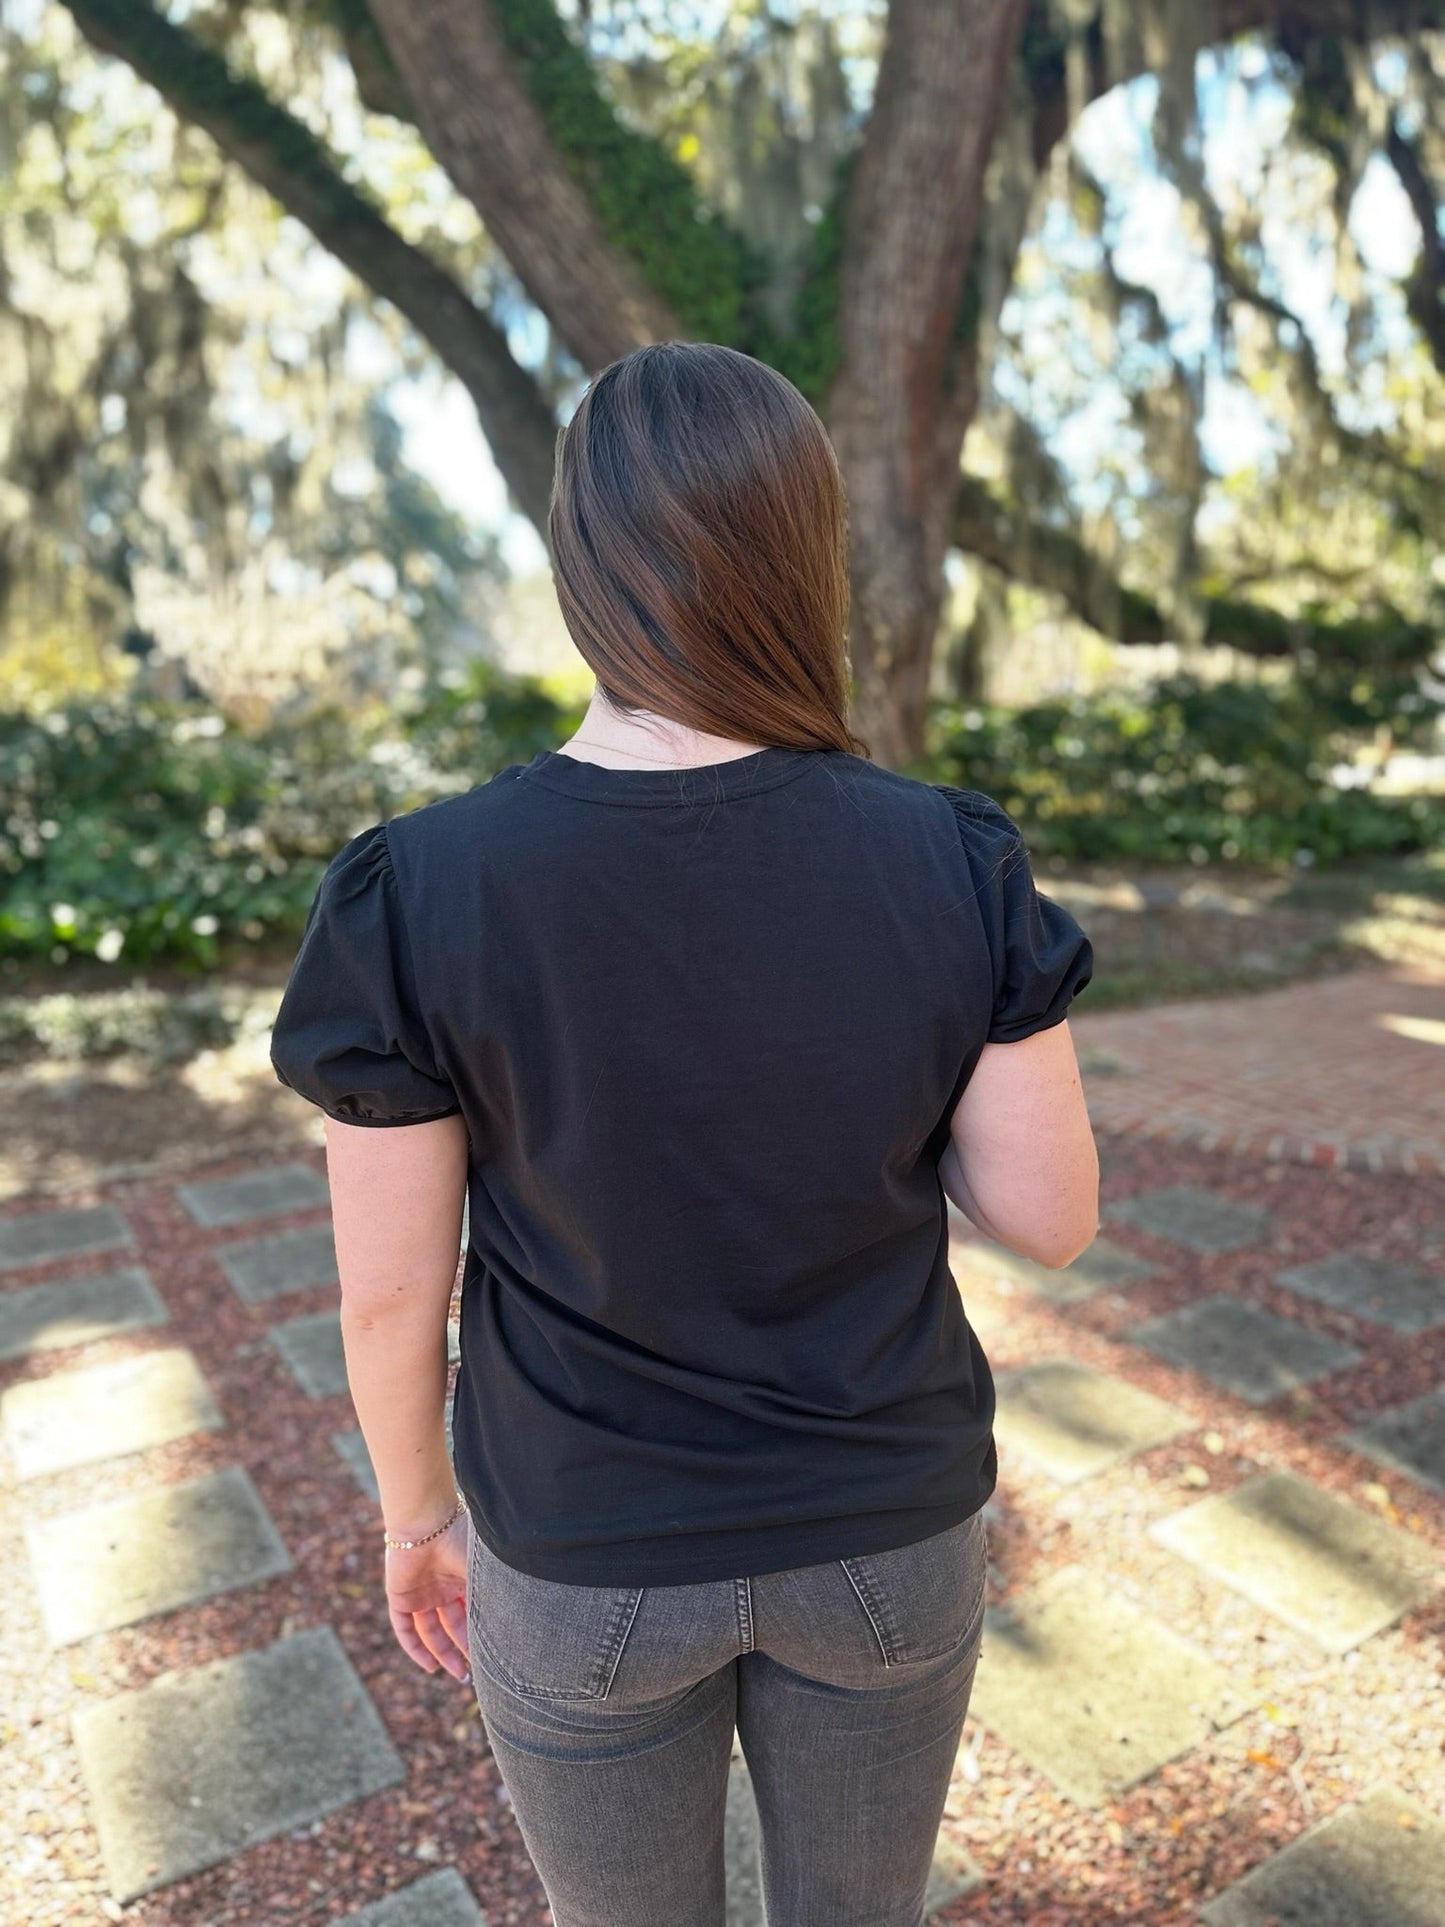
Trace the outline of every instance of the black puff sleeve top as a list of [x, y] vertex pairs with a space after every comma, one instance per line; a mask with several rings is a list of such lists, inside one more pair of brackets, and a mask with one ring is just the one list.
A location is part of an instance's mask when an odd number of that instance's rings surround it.
[[1093, 969], [1089, 939], [1066, 910], [1036, 890], [1019, 827], [983, 793], [922, 783], [843, 752], [776, 747], [697, 769], [609, 769], [553, 751], [355, 836], [330, 863], [315, 897], [272, 1037], [276, 1075], [336, 1120], [366, 1126], [417, 1124], [462, 1111], [469, 1137], [469, 1221], [453, 1414], [456, 1474], [481, 1541], [508, 1564], [539, 1577], [600, 1586], [686, 1583], [887, 1550], [944, 1530], [984, 1504], [997, 1476], [991, 1372], [953, 1275], [940, 1166], [951, 1115], [986, 1043], [1011, 1043], [1060, 1022]]
[[328, 866], [313, 900], [273, 1030], [271, 1060], [278, 1080], [339, 1121], [362, 1126], [391, 1126], [428, 1122], [460, 1111], [458, 1095], [437, 1066], [419, 1011], [411, 946], [400, 916], [386, 824], [381, 823], [350, 839]]
[[994, 966], [995, 997], [986, 1042], [1013, 1043], [1062, 1021], [1074, 997], [1093, 979], [1093, 947], [1074, 916], [1036, 888], [1022, 831], [1000, 805], [984, 793], [935, 784], [951, 803], [978, 894], [978, 900]]

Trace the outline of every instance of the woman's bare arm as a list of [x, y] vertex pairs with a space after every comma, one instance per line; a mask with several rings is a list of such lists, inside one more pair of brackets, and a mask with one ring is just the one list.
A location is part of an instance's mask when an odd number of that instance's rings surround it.
[[1090, 1245], [1098, 1229], [1098, 1158], [1068, 1023], [1067, 1019], [1017, 1042], [986, 1045], [951, 1119], [950, 1141], [938, 1168], [946, 1194], [982, 1233], [1001, 1245], [1054, 1269], [1068, 1264]]

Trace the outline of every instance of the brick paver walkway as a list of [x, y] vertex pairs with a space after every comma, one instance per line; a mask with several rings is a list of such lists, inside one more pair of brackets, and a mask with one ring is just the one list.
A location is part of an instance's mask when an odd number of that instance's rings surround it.
[[[1445, 1194], [1425, 1168], [1441, 1148], [1445, 985], [1384, 971], [1238, 1000], [1088, 1018], [1076, 1025], [1105, 1155], [1104, 1237], [1068, 1271], [1046, 1271], [956, 1229], [950, 1260], [999, 1381], [1000, 1486], [990, 1505], [990, 1626], [927, 1901], [940, 1923], [1258, 1927], [1275, 1918], [1324, 1927], [1431, 1927], [1445, 1919], [1445, 1780], [1423, 1667], [1445, 1616], [1438, 1576], [1445, 1544]], [[0, 1918], [61, 1927], [104, 1918], [152, 1927], [540, 1927], [548, 1918], [468, 1692], [413, 1668], [394, 1647], [376, 1586], [374, 1485], [340, 1366], [323, 1162], [319, 1155], [104, 1186], [74, 1199], [20, 1199], [0, 1213], [0, 1527], [23, 1551], [0, 1640], [11, 1707], [0, 1747]], [[761, 1927], [754, 1810], [740, 1757], [729, 1797], [729, 1927]], [[1366, 1170], [1321, 1171], [1319, 1144]]]
[[1198, 999], [1149, 1008], [1092, 1013], [1085, 993], [1072, 1020], [1095, 1130], [1131, 1133], [1275, 1158], [1370, 1170], [1445, 1174], [1445, 975], [1405, 966], [1352, 971], [1344, 975], [1229, 999]]

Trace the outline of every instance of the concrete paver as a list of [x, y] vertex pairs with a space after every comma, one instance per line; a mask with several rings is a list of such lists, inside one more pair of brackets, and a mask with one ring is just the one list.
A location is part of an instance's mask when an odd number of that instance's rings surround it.
[[1253, 1405], [1264, 1404], [1285, 1392], [1361, 1362], [1359, 1351], [1243, 1300], [1222, 1294], [1193, 1302], [1125, 1329], [1121, 1336], [1170, 1363], [1210, 1379]]
[[727, 1785], [724, 1842], [725, 1883], [725, 1927], [765, 1927], [760, 1860], [760, 1832], [756, 1803], [749, 1771], [735, 1737]]
[[348, 1385], [339, 1311], [328, 1310], [293, 1319], [269, 1329], [268, 1336], [303, 1390], [312, 1398], [325, 1399], [346, 1392]]
[[1276, 1283], [1319, 1302], [1414, 1336], [1445, 1323], [1445, 1280], [1413, 1267], [1349, 1252], [1340, 1252], [1313, 1263], [1287, 1268], [1276, 1273]]
[[108, 1205], [68, 1207], [27, 1212], [0, 1220], [0, 1272], [72, 1256], [133, 1244], [131, 1228], [119, 1208]]
[[996, 1435], [1002, 1456], [1016, 1451], [1059, 1483], [1072, 1484], [1130, 1455], [1148, 1449], [1196, 1426], [1188, 1415], [1119, 1378], [1083, 1367], [1065, 1359], [1054, 1359], [995, 1374], [997, 1394]]
[[295, 1163], [249, 1171], [219, 1180], [177, 1184], [175, 1193], [195, 1223], [206, 1228], [225, 1228], [252, 1220], [329, 1202], [329, 1188], [324, 1176], [307, 1165]]
[[307, 1628], [268, 1646], [190, 1670], [164, 1674], [144, 1687], [88, 1704], [73, 1714], [72, 1727], [113, 1898], [122, 1904], [403, 1779], [405, 1770], [356, 1671], [330, 1626]]
[[106, 1459], [121, 1457], [204, 1430], [218, 1429], [224, 1422], [192, 1353], [186, 1348], [168, 1348], [18, 1383], [0, 1395], [0, 1423], [19, 1478], [24, 1479]]
[[218, 1246], [215, 1254], [235, 1292], [248, 1303], [258, 1303], [291, 1291], [339, 1282], [333, 1232], [329, 1223]]
[[983, 1873], [965, 1852], [948, 1840], [940, 1838], [936, 1845], [929, 1881], [925, 1891], [924, 1903], [925, 1921], [931, 1920], [937, 1912], [975, 1889], [983, 1880]]
[[1100, 1235], [1084, 1252], [1067, 1267], [1050, 1268], [986, 1240], [959, 1241], [950, 1246], [950, 1263], [965, 1275], [1003, 1278], [1054, 1304], [1068, 1304], [1153, 1275], [1157, 1267]]
[[1440, 1492], [1445, 1492], [1445, 1386], [1415, 1400], [1381, 1412], [1342, 1436], [1339, 1442], [1372, 1456], [1385, 1465]]
[[1293, 1474], [1275, 1470], [1259, 1474], [1228, 1494], [1214, 1495], [1154, 1523], [1150, 1535], [1334, 1653], [1343, 1653], [1390, 1625], [1427, 1596], [1437, 1564], [1430, 1546], [1423, 1540]]
[[57, 1647], [289, 1572], [293, 1563], [247, 1471], [236, 1467], [29, 1524], [25, 1536], [49, 1642]]
[[1107, 1580], [1079, 1566], [1067, 1566], [1002, 1607], [988, 1608], [983, 1649], [970, 1707], [973, 1715], [1051, 1781], [1068, 1798], [1086, 1807], [1105, 1803], [1246, 1710], [1246, 1699], [1209, 1655], [1127, 1600]]
[[1376, 1788], [1358, 1802], [1327, 1817], [1202, 1908], [1204, 1927], [1438, 1927], [1445, 1918], [1445, 1825], [1417, 1801], [1391, 1788]]
[[1106, 1205], [1103, 1215], [1133, 1226], [1159, 1238], [1206, 1254], [1235, 1250], [1260, 1239], [1268, 1229], [1271, 1215], [1264, 1208], [1241, 1203], [1197, 1185], [1169, 1185]]
[[0, 1361], [44, 1351], [91, 1343], [99, 1339], [168, 1322], [169, 1313], [146, 1271], [135, 1266], [0, 1293]]
[[375, 1501], [379, 1500], [379, 1489], [364, 1437], [359, 1428], [353, 1427], [339, 1430], [331, 1434], [331, 1444], [363, 1491]]
[[487, 1919], [457, 1868], [440, 1868], [375, 1903], [343, 1917], [334, 1927], [487, 1927]]

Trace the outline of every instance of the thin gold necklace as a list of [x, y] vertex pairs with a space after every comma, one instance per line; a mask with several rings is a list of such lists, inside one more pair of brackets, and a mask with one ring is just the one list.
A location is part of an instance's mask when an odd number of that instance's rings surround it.
[[[622, 749], [617, 746], [578, 736], [574, 736], [570, 741], [590, 746], [607, 748], [615, 753], [632, 754], [640, 760], [658, 763], [671, 768], [686, 768], [707, 767], [704, 765], [678, 763], [670, 759], [648, 757], [639, 752], [632, 752]], [[724, 761], [741, 760], [741, 758], [728, 758]], [[754, 751], [746, 754], [758, 753]]]

